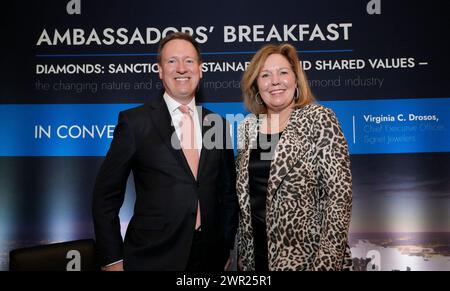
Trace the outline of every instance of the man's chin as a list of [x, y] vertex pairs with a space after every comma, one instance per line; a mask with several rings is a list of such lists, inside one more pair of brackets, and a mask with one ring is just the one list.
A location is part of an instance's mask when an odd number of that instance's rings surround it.
[[179, 100], [183, 100], [190, 101], [195, 95], [195, 93], [193, 92], [180, 92], [178, 93], [173, 97]]

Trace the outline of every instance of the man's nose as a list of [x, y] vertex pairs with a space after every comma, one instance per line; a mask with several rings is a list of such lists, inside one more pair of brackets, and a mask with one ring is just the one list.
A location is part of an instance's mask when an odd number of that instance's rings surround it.
[[186, 71], [186, 67], [184, 63], [182, 62], [178, 62], [177, 67], [177, 72], [180, 73], [185, 73]]

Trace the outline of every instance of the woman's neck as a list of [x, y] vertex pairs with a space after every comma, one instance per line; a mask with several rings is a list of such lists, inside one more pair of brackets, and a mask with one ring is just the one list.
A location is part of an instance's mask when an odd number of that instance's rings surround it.
[[261, 132], [267, 134], [272, 134], [282, 132], [285, 128], [287, 124], [293, 109], [292, 107], [288, 107], [278, 112], [270, 111], [267, 114], [263, 115], [262, 122], [260, 129]]

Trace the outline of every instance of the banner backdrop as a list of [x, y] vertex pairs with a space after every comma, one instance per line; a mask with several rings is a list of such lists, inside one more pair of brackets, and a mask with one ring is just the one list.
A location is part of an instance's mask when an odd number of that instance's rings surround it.
[[[366, 0], [340, 1], [323, 0], [311, 1], [193, 1], [77, 1], [43, 0], [29, 3], [4, 3], [1, 21], [0, 159], [0, 270], [8, 270], [8, 254], [11, 249], [45, 243], [93, 237], [91, 214], [91, 195], [95, 177], [110, 143], [119, 111], [142, 104], [149, 98], [162, 94], [162, 84], [158, 77], [156, 62], [157, 46], [162, 37], [173, 31], [190, 32], [201, 45], [203, 60], [203, 75], [198, 98], [204, 106], [225, 116], [236, 126], [231, 114], [246, 113], [241, 100], [240, 79], [253, 54], [265, 43], [289, 42], [296, 47], [311, 87], [319, 102], [336, 112], [350, 147], [354, 188], [354, 196], [350, 240], [356, 270], [450, 270], [450, 95], [448, 30], [450, 22], [445, 10], [435, 2]], [[130, 176], [121, 217], [124, 231], [132, 213], [135, 186]]]

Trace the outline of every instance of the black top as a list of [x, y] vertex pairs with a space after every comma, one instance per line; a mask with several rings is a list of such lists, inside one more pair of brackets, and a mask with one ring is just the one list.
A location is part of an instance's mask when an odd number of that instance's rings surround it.
[[281, 136], [282, 132], [279, 133], [269, 134], [258, 133], [257, 142], [257, 148], [250, 151], [249, 169], [249, 187], [251, 211], [253, 232], [255, 253], [255, 271], [268, 271], [268, 255], [267, 244], [266, 221], [266, 199], [270, 167], [272, 161], [276, 146]]

